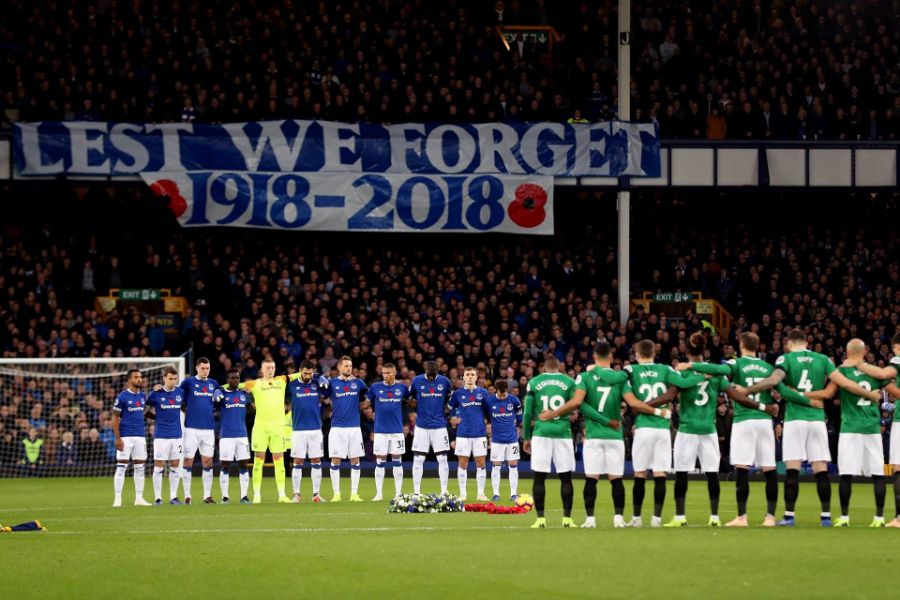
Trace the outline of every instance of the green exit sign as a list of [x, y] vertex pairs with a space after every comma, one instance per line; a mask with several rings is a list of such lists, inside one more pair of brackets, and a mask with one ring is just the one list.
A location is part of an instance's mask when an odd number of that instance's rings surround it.
[[693, 301], [693, 294], [690, 292], [663, 292], [654, 294], [653, 301], [658, 302], [671, 302], [680, 303]]
[[119, 293], [119, 300], [126, 301], [155, 301], [161, 299], [161, 291], [157, 289], [122, 289]]

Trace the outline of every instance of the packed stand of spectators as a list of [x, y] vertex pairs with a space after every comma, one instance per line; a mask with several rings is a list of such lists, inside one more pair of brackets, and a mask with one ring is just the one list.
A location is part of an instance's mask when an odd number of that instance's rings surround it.
[[[61, 184], [38, 225], [24, 203], [11, 203], [0, 242], [0, 351], [3, 357], [77, 357], [177, 355], [189, 349], [212, 360], [212, 376], [222, 381], [229, 366], [240, 365], [244, 379], [256, 378], [263, 357], [273, 356], [280, 372], [295, 371], [304, 357], [316, 361], [322, 373], [331, 373], [340, 355], [350, 354], [362, 380], [375, 381], [384, 362], [396, 363], [400, 380], [408, 380], [432, 357], [453, 381], [461, 379], [462, 365], [477, 365], [483, 385], [506, 379], [513, 394], [523, 397], [526, 380], [537, 374], [545, 354], [555, 354], [573, 375], [590, 362], [590, 350], [600, 335], [612, 341], [617, 366], [634, 360], [632, 345], [645, 337], [657, 341], [660, 362], [686, 360], [685, 338], [705, 324], [690, 312], [682, 318], [636, 311], [626, 323], [618, 322], [614, 204], [603, 194], [559, 190], [555, 237], [453, 236], [453, 251], [432, 249], [433, 240], [414, 234], [381, 237], [376, 250], [363, 238], [334, 233], [259, 233], [237, 229], [182, 229], [157, 199], [141, 189], [90, 187], [82, 194]], [[715, 363], [734, 354], [738, 335], [749, 329], [761, 336], [761, 357], [774, 363], [788, 326], [804, 326], [812, 337], [811, 347], [841, 361], [845, 341], [858, 335], [870, 346], [872, 363], [885, 364], [900, 313], [898, 235], [890, 226], [900, 213], [895, 195], [861, 196], [836, 213], [840, 196], [819, 195], [822, 209], [818, 219], [809, 204], [773, 194], [729, 199], [747, 205], [743, 222], [709, 226], [721, 215], [722, 196], [690, 193], [690, 200], [667, 194], [635, 194], [633, 212], [633, 296], [642, 291], [699, 291], [723, 304], [736, 317], [731, 331], [710, 336], [706, 357]], [[75, 461], [95, 460], [110, 442], [109, 407], [117, 390], [68, 388], [39, 396], [2, 377], [0, 396], [0, 451], [29, 462], [26, 439], [32, 428], [43, 444], [41, 461], [65, 465], [64, 433], [74, 433]], [[191, 310], [176, 336], [154, 336], [157, 325], [134, 304], [124, 303], [105, 318], [94, 309], [94, 297], [117, 287], [167, 288], [189, 300]], [[720, 437], [727, 457], [730, 405], [720, 407]], [[839, 413], [829, 406], [829, 426], [836, 432]], [[147, 230], [135, 223], [134, 214], [157, 225]], [[365, 413], [363, 428], [370, 434], [372, 415]], [[407, 431], [415, 429], [415, 412], [408, 414]], [[580, 436], [581, 424], [572, 416], [573, 430]], [[630, 439], [631, 419], [623, 419]]]
[[[613, 0], [567, 3], [526, 0], [491, 2], [485, 0], [334, 2], [169, 2], [165, 1], [78, 3], [12, 0], [0, 14], [0, 123], [54, 119], [156, 122], [218, 122], [286, 118], [381, 122], [428, 121], [597, 121], [617, 117], [617, 3]], [[657, 122], [663, 137], [750, 140], [899, 140], [900, 134], [900, 5], [897, 1], [719, 0], [703, 3], [632, 1], [632, 120]], [[550, 60], [528, 39], [515, 40], [507, 47], [496, 33], [496, 25], [549, 25], [559, 33]]]

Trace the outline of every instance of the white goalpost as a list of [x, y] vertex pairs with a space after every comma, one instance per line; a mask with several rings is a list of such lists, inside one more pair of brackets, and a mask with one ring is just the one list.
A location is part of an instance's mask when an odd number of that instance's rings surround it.
[[[187, 360], [185, 356], [170, 357], [143, 357], [46, 359], [33, 358], [0, 359], [0, 477], [83, 476], [111, 475], [115, 464], [115, 451], [112, 427], [112, 408], [116, 397], [126, 386], [126, 374], [132, 368], [140, 369], [144, 377], [144, 391], [150, 391], [155, 384], [161, 383], [164, 369], [171, 366], [179, 372], [179, 382], [187, 375]], [[152, 434], [152, 423], [147, 423], [148, 440]]]

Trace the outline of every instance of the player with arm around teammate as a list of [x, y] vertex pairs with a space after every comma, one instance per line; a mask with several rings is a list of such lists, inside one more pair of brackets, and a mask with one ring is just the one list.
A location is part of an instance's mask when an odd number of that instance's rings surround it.
[[536, 418], [540, 413], [561, 408], [570, 400], [574, 391], [575, 381], [566, 374], [560, 372], [560, 361], [552, 353], [545, 358], [542, 372], [527, 383], [523, 419], [524, 451], [531, 454], [531, 465], [534, 472], [533, 494], [537, 519], [531, 528], [540, 529], [547, 527], [544, 511], [546, 477], [554, 466], [561, 483], [560, 490], [563, 507], [562, 528], [574, 528], [575, 524], [571, 517], [574, 494], [572, 482], [572, 472], [575, 468], [575, 460], [572, 433], [569, 421], [558, 416], [546, 421]]
[[261, 378], [241, 383], [238, 388], [246, 391], [252, 396], [252, 404], [256, 413], [254, 424], [251, 434], [251, 449], [255, 456], [252, 472], [252, 480], [254, 495], [252, 504], [260, 504], [264, 462], [267, 450], [271, 451], [279, 503], [287, 503], [291, 500], [285, 495], [285, 474], [284, 463], [285, 441], [284, 434], [285, 410], [285, 392], [289, 382], [299, 377], [299, 372], [286, 376], [275, 376], [275, 361], [270, 357], [261, 361]]
[[[650, 414], [638, 414], [635, 420], [635, 433], [632, 448], [632, 455], [634, 470], [633, 505], [633, 516], [628, 525], [634, 527], [642, 527], [642, 511], [647, 473], [651, 472], [654, 479], [654, 509], [650, 527], [660, 527], [662, 523], [661, 517], [666, 495], [666, 477], [672, 465], [672, 444], [670, 430], [671, 412]], [[683, 377], [668, 365], [655, 363], [656, 345], [651, 340], [642, 340], [635, 345], [636, 364], [624, 367], [630, 379], [622, 392], [629, 405], [637, 399], [660, 411], [669, 409], [669, 403], [674, 397], [676, 389], [688, 389], [706, 379], [702, 374]]]
[[[688, 486], [688, 474], [698, 462], [707, 479], [710, 504], [710, 517], [707, 525], [715, 527], [722, 526], [718, 513], [720, 489], [718, 474], [721, 458], [716, 427], [716, 414], [719, 396], [725, 393], [740, 406], [755, 407], [759, 404], [736, 390], [724, 376], [707, 374], [707, 378], [693, 387], [679, 392], [679, 424], [674, 446], [674, 461], [676, 476], [675, 491], [676, 512], [674, 518], [664, 527], [681, 527], [688, 526], [685, 511]], [[690, 336], [686, 346], [692, 366], [704, 364], [703, 356], [706, 345], [706, 337], [698, 332]], [[777, 405], [768, 405], [763, 409], [769, 414], [777, 414]]]
[[[894, 401], [900, 400], [900, 332], [892, 337], [891, 344], [893, 355], [886, 367], [879, 367], [862, 361], [856, 362], [856, 367], [865, 374], [880, 380], [893, 380], [884, 388]], [[893, 474], [893, 485], [895, 500], [895, 518], [885, 526], [892, 528], [900, 528], [900, 419], [896, 416], [900, 413], [896, 409], [890, 435], [889, 463], [892, 467]]]
[[[735, 468], [736, 482], [737, 518], [727, 523], [725, 527], [747, 527], [747, 504], [750, 489], [749, 480], [750, 467], [755, 466], [762, 471], [766, 481], [765, 488], [767, 510], [763, 523], [764, 527], [774, 527], [776, 523], [775, 513], [778, 493], [778, 487], [775, 454], [775, 438], [772, 420], [778, 413], [778, 407], [769, 391], [753, 394], [750, 404], [742, 404], [739, 398], [735, 400], [734, 413], [729, 455]], [[775, 368], [758, 357], [759, 336], [746, 331], [741, 337], [739, 344], [741, 356], [722, 365], [714, 365], [700, 361], [679, 364], [677, 370], [690, 369], [703, 374], [728, 376], [736, 386], [748, 387], [768, 377]], [[821, 402], [800, 398], [798, 393], [781, 384], [776, 388], [784, 398], [793, 397], [800, 401], [809, 402], [814, 406], [821, 407]]]
[[595, 347], [593, 353], [594, 365], [587, 370], [579, 374], [575, 381], [575, 390], [571, 400], [561, 407], [539, 415], [542, 421], [550, 420], [578, 409], [585, 418], [584, 462], [585, 482], [583, 497], [587, 516], [582, 528], [596, 528], [595, 511], [598, 478], [605, 473], [610, 481], [614, 514], [613, 524], [615, 528], [627, 527], [624, 519], [625, 489], [622, 479], [625, 468], [625, 450], [621, 419], [621, 401], [625, 401], [635, 412], [643, 414], [659, 414], [664, 417], [669, 416], [666, 409], [655, 409], [631, 395], [623, 398], [623, 389], [629, 378], [625, 372], [612, 370], [612, 351], [608, 341], [602, 339]]
[[292, 501], [298, 504], [302, 499], [301, 491], [303, 466], [306, 459], [310, 460], [310, 473], [312, 485], [312, 503], [325, 503], [320, 494], [322, 475], [322, 459], [324, 455], [324, 443], [322, 415], [322, 405], [329, 402], [330, 391], [328, 379], [315, 372], [315, 364], [310, 360], [303, 360], [300, 365], [299, 378], [289, 382], [285, 399], [285, 407], [291, 415], [292, 432], [291, 437], [291, 451], [293, 460], [292, 477], [293, 494]]
[[[872, 478], [876, 508], [875, 515], [870, 527], [877, 528], [885, 526], [884, 513], [885, 494], [884, 459], [881, 431], [881, 411], [879, 403], [858, 396], [841, 389], [839, 399], [841, 410], [841, 421], [838, 448], [838, 467], [840, 475], [839, 491], [842, 516], [833, 525], [837, 527], [846, 527], [850, 526], [849, 511], [853, 476], [868, 476]], [[857, 366], [865, 360], [866, 347], [861, 339], [854, 338], [849, 341], [846, 348], [848, 360], [838, 369], [842, 374], [865, 389], [879, 390], [889, 383], [885, 380], [879, 380], [863, 372]], [[831, 382], [825, 392], [833, 396], [838, 388]]]
[[[776, 525], [783, 526], [794, 526], [795, 520], [794, 510], [799, 492], [799, 469], [804, 460], [810, 461], [816, 477], [817, 489], [821, 505], [820, 521], [823, 527], [830, 527], [832, 523], [830, 514], [831, 486], [828, 476], [827, 465], [831, 460], [824, 411], [809, 404], [788, 399], [785, 415], [783, 456], [787, 467], [784, 496], [785, 500], [785, 511], [783, 519]], [[771, 389], [783, 381], [788, 386], [806, 394], [824, 390], [828, 380], [857, 395], [875, 401], [880, 399], [879, 393], [862, 388], [839, 372], [828, 357], [808, 350], [806, 333], [799, 327], [791, 330], [788, 336], [788, 353], [777, 358], [773, 374], [743, 391], [749, 395]]]

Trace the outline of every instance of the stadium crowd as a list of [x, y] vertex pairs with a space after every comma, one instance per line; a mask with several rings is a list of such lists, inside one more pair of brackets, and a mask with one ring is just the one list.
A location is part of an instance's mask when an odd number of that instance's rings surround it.
[[[545, 0], [413, 2], [234, 2], [227, 6], [208, 0], [186, 3], [164, 1], [79, 3], [17, 0], [0, 15], [0, 124], [54, 119], [159, 122], [218, 122], [286, 118], [381, 122], [430, 121], [599, 121], [616, 116], [617, 2], [606, 0], [552, 7]], [[663, 138], [822, 140], [900, 140], [900, 4], [875, 0], [852, 2], [718, 0], [704, 3], [634, 1], [632, 5], [632, 120], [658, 122]], [[558, 33], [550, 58], [528, 38], [505, 44], [497, 33], [496, 26], [552, 26]]]
[[[479, 237], [454, 238], [454, 250], [414, 235], [385, 238], [376, 251], [365, 241], [337, 234], [269, 234], [264, 240], [246, 230], [182, 230], [157, 199], [129, 188], [89, 188], [82, 199], [63, 187], [42, 227], [26, 226], [27, 212], [13, 210], [2, 234], [0, 262], [0, 347], [3, 357], [175, 356], [189, 349], [212, 360], [212, 376], [222, 382], [229, 367], [241, 366], [243, 379], [257, 378], [262, 359], [273, 357], [280, 372], [295, 372], [304, 358], [314, 359], [323, 373], [332, 373], [339, 356], [351, 355], [361, 380], [376, 380], [385, 361], [398, 365], [398, 378], [408, 381], [426, 359], [437, 358], [445, 375], [458, 382], [463, 364], [478, 365], [482, 384], [507, 379], [511, 393], [521, 395], [547, 353], [556, 355], [573, 375], [590, 362], [590, 347], [601, 335], [612, 342], [616, 366], [634, 361], [633, 344], [648, 337], [657, 343], [661, 362], [686, 361], [686, 337], [705, 327], [700, 317], [689, 313], [683, 320], [636, 310], [626, 323], [618, 323], [614, 212], [607, 196], [561, 192], [558, 203], [582, 203], [583, 211], [564, 210], [558, 220], [559, 240], [496, 238], [489, 246]], [[826, 220], [800, 229], [795, 224], [809, 211], [802, 203], [786, 208], [784, 198], [739, 200], [755, 203], [745, 222], [708, 226], [723, 198], [695, 196], [688, 201], [646, 194], [635, 199], [634, 291], [698, 291], [722, 303], [735, 317], [731, 331], [710, 335], [706, 358], [716, 363], [735, 354], [737, 338], [746, 330], [760, 335], [760, 356], [772, 364], [782, 352], [785, 327], [801, 325], [811, 334], [811, 348], [840, 361], [847, 340], [858, 336], [869, 344], [871, 363], [886, 364], [900, 309], [897, 238], [879, 227], [898, 216], [897, 200], [887, 195], [859, 198], [837, 228]], [[117, 389], [108, 383], [76, 384], [55, 380], [37, 390], [25, 380], [5, 377], [0, 412], [0, 456], [60, 465], [112, 459], [111, 407]], [[117, 287], [169, 288], [188, 299], [192, 308], [176, 336], [167, 336], [154, 319], [126, 302], [104, 319], [94, 308], [94, 297]], [[731, 405], [722, 404], [718, 426], [726, 465]], [[136, 210], [158, 225], [151, 229], [120, 227]], [[73, 230], [70, 224], [86, 209], [99, 217]], [[370, 410], [363, 414], [364, 437], [371, 442], [373, 419]], [[830, 430], [836, 435], [839, 411], [828, 409]], [[572, 429], [579, 436], [583, 425], [572, 415]], [[408, 433], [415, 429], [415, 412], [407, 420]], [[631, 415], [625, 414], [625, 431], [630, 433]], [[585, 218], [597, 225], [584, 229]]]
[[[140, 356], [192, 352], [212, 358], [214, 378], [240, 364], [245, 378], [255, 377], [263, 357], [272, 356], [283, 373], [310, 357], [327, 373], [344, 353], [353, 357], [361, 379], [373, 380], [383, 362], [395, 362], [403, 380], [434, 356], [454, 380], [463, 364], [478, 364], [484, 383], [507, 379], [514, 394], [536, 373], [546, 352], [557, 355], [571, 373], [583, 367], [598, 336], [611, 340], [617, 365], [633, 359], [632, 345], [645, 337], [657, 341], [663, 361], [686, 360], [685, 338], [703, 325], [699, 315], [680, 319], [637, 311], [625, 324], [618, 321], [614, 217], [608, 196], [560, 190], [556, 202], [585, 205], [579, 219], [557, 215], [562, 231], [553, 241], [453, 239], [453, 253], [421, 238], [399, 236], [372, 250], [363, 241], [321, 234], [298, 238], [233, 231], [197, 232], [179, 229], [165, 207], [136, 189], [45, 185], [39, 193], [55, 195], [38, 228], [24, 206], [7, 208], [0, 237], [0, 351], [3, 357]], [[616, 2], [584, 2], [559, 11], [542, 0], [421, 2], [220, 3], [110, 2], [76, 4], [14, 1], [0, 16], [0, 124], [50, 119], [218, 122], [270, 118], [321, 118], [345, 121], [597, 121], [616, 117]], [[663, 138], [900, 140], [900, 3], [871, 1], [849, 2], [719, 0], [703, 4], [633, 1], [632, 120], [658, 122]], [[709, 338], [707, 358], [715, 363], [732, 354], [743, 330], [759, 333], [763, 358], [772, 363], [781, 352], [783, 328], [799, 323], [811, 333], [812, 348], [838, 359], [847, 340], [858, 336], [870, 343], [870, 361], [884, 365], [898, 318], [898, 241], [883, 225], [897, 220], [896, 196], [834, 198], [836, 210], [807, 197], [802, 208], [782, 198], [740, 199], [748, 204], [744, 223], [721, 222], [721, 197], [636, 196], [633, 291], [702, 291], [736, 316], [732, 330]], [[111, 403], [118, 390], [103, 384], [39, 390], [4, 376], [0, 407], [0, 461], [63, 465], [112, 461]], [[132, 304], [103, 317], [94, 309], [94, 298], [115, 287], [168, 288], [188, 298], [192, 310], [175, 337]], [[559, 34], [549, 60], [529, 40], [504, 44], [495, 26], [552, 26]], [[730, 405], [720, 407], [720, 438], [727, 455]], [[9, 188], [10, 197], [25, 198], [32, 190], [21, 184]], [[829, 427], [836, 432], [838, 412], [829, 406]]]

